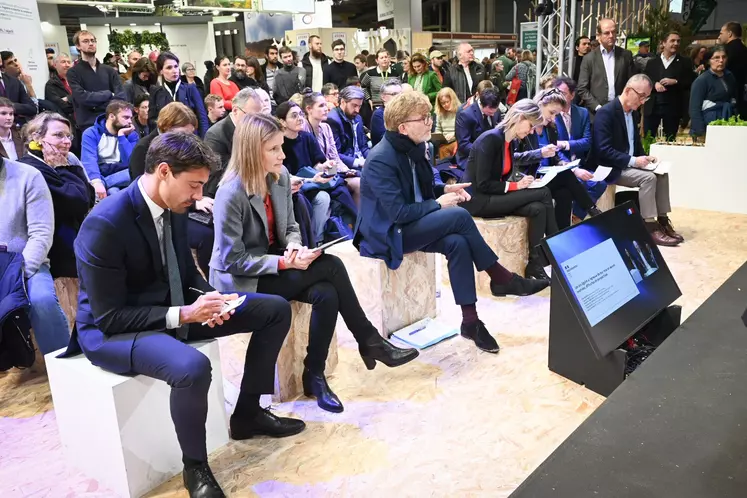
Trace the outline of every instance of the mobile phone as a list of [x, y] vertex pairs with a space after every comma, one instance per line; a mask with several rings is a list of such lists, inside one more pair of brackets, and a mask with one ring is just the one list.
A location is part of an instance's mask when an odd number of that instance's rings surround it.
[[325, 172], [320, 176], [323, 178], [332, 178], [337, 175], [336, 174], [335, 172]]

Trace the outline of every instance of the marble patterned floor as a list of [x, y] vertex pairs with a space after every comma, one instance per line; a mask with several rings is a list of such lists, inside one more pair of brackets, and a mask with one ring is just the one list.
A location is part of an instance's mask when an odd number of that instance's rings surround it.
[[[329, 381], [346, 406], [344, 414], [323, 413], [307, 398], [275, 406], [277, 412], [306, 419], [309, 428], [299, 436], [280, 440], [262, 439], [231, 443], [211, 455], [211, 466], [229, 497], [493, 497], [506, 497], [605, 399], [548, 371], [546, 367], [549, 289], [536, 297], [479, 300], [478, 311], [503, 348], [498, 356], [479, 352], [460, 337], [426, 350], [414, 363], [392, 370], [380, 365], [372, 372], [366, 371], [349, 334], [339, 336], [339, 365]], [[66, 465], [57, 430], [48, 384], [43, 373], [14, 371], [0, 375], [0, 497], [5, 498], [111, 497], [113, 493], [93, 479]], [[684, 294], [679, 301], [687, 317], [747, 259], [747, 216], [678, 209], [672, 219], [689, 242], [677, 248], [661, 249]], [[221, 342], [228, 409], [235, 396], [243, 354], [236, 350], [236, 342]], [[457, 326], [461, 317], [448, 288], [443, 289], [439, 305], [442, 320]], [[150, 493], [149, 497], [187, 497], [177, 477]]]

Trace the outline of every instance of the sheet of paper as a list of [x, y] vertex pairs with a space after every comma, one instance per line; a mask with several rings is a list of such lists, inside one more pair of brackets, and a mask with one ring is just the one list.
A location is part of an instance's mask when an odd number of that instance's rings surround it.
[[612, 167], [598, 166], [595, 171], [593, 176], [590, 181], [593, 181], [597, 182], [605, 180], [609, 175], [612, 170]]
[[553, 172], [551, 172], [544, 175], [541, 179], [537, 179], [532, 183], [527, 188], [533, 189], [545, 187], [557, 174]]
[[659, 175], [668, 174], [670, 171], [672, 165], [671, 162], [666, 161], [662, 161], [664, 162], [655, 163], [656, 167], [653, 171], [655, 174]]
[[538, 168], [537, 172], [541, 174], [545, 174], [555, 172], [553, 173], [558, 174], [566, 170], [574, 169], [580, 165], [580, 159], [577, 159], [564, 165], [552, 166], [543, 166]]

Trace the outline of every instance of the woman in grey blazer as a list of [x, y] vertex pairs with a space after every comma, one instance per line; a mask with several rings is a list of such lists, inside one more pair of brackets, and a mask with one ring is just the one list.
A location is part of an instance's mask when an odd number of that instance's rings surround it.
[[210, 266], [210, 282], [217, 290], [265, 293], [312, 304], [312, 309], [307, 356], [304, 362], [303, 382], [305, 395], [316, 397], [319, 407], [330, 412], [343, 412], [343, 405], [328, 385], [324, 373], [326, 359], [339, 312], [359, 344], [359, 351], [367, 368], [372, 370], [378, 361], [390, 367], [402, 365], [418, 357], [418, 350], [397, 348], [380, 336], [363, 312], [342, 261], [335, 256], [312, 250], [301, 245], [300, 232], [293, 215], [292, 192], [299, 187], [291, 184], [290, 175], [283, 165], [284, 155], [282, 148], [284, 137], [281, 124], [271, 116], [257, 114], [246, 117], [237, 127], [231, 159], [218, 189], [213, 207], [215, 240]]

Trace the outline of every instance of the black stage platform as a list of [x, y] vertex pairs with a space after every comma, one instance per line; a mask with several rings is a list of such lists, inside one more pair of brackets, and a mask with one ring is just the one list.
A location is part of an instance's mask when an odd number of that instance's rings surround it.
[[733, 275], [683, 324], [565, 441], [525, 481], [510, 498], [619, 498], [747, 498], [747, 329], [741, 318], [747, 306], [747, 263]]

